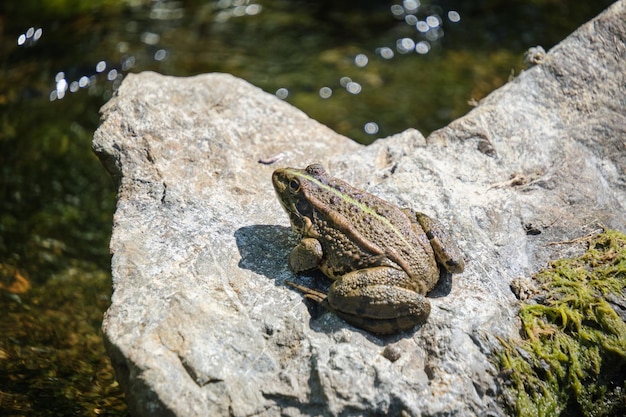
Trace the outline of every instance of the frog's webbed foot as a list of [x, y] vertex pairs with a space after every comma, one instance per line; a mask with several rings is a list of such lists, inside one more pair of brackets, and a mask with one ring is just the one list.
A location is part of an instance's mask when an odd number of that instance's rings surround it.
[[296, 283], [291, 281], [285, 281], [287, 285], [292, 287], [303, 293], [304, 297], [315, 301], [323, 305], [327, 305], [327, 294]]

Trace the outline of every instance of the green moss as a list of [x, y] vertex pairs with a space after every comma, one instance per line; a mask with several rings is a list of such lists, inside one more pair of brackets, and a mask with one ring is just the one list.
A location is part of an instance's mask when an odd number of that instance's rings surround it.
[[626, 270], [626, 235], [618, 231], [606, 230], [592, 241], [587, 252], [578, 258], [558, 260], [534, 276], [539, 295], [521, 305], [519, 316], [522, 324], [522, 339], [503, 342], [504, 348], [498, 356], [504, 382], [502, 394], [513, 416], [605, 416], [626, 415], [626, 324], [612, 307], [609, 300], [620, 299], [620, 304], [625, 304]]

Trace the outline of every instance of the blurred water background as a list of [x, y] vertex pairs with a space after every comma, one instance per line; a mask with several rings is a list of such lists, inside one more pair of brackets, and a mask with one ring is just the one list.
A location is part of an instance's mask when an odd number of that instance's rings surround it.
[[365, 0], [358, 2], [287, 0], [39, 0], [4, 0], [0, 6], [0, 415], [95, 415], [122, 416], [128, 413], [101, 342], [100, 323], [110, 299], [110, 258], [108, 248], [115, 197], [113, 183], [90, 150], [91, 137], [99, 122], [99, 108], [113, 95], [127, 73], [151, 70], [180, 77], [208, 72], [229, 72], [287, 101], [333, 129], [365, 144], [413, 126], [426, 135], [471, 110], [471, 105], [521, 72], [523, 51], [540, 44], [547, 50], [609, 5], [611, 1], [582, 2], [571, 0], [479, 0], [475, 1]]

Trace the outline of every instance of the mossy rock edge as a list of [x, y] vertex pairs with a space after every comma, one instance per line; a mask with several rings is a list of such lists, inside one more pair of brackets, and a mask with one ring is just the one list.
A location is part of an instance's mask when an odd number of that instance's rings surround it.
[[626, 324], [624, 317], [626, 302], [626, 234], [613, 230], [605, 230], [590, 241], [588, 250], [578, 258], [557, 260], [532, 277], [533, 294], [520, 304], [521, 339], [502, 341], [503, 348], [496, 356], [501, 371], [502, 401], [513, 416], [605, 416], [626, 415]]

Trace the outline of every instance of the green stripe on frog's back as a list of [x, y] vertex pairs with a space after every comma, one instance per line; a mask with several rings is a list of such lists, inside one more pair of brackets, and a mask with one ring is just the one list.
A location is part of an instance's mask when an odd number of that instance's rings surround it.
[[382, 216], [365, 204], [338, 190], [330, 186], [323, 183], [314, 177], [299, 171], [290, 171], [294, 176], [301, 177], [315, 184], [325, 190], [330, 192], [339, 197], [344, 201], [358, 208], [365, 213], [374, 217], [378, 220], [385, 224], [385, 226], [394, 231], [394, 232], [407, 247], [413, 249], [413, 245], [409, 242], [401, 231], [394, 225], [386, 217]]

